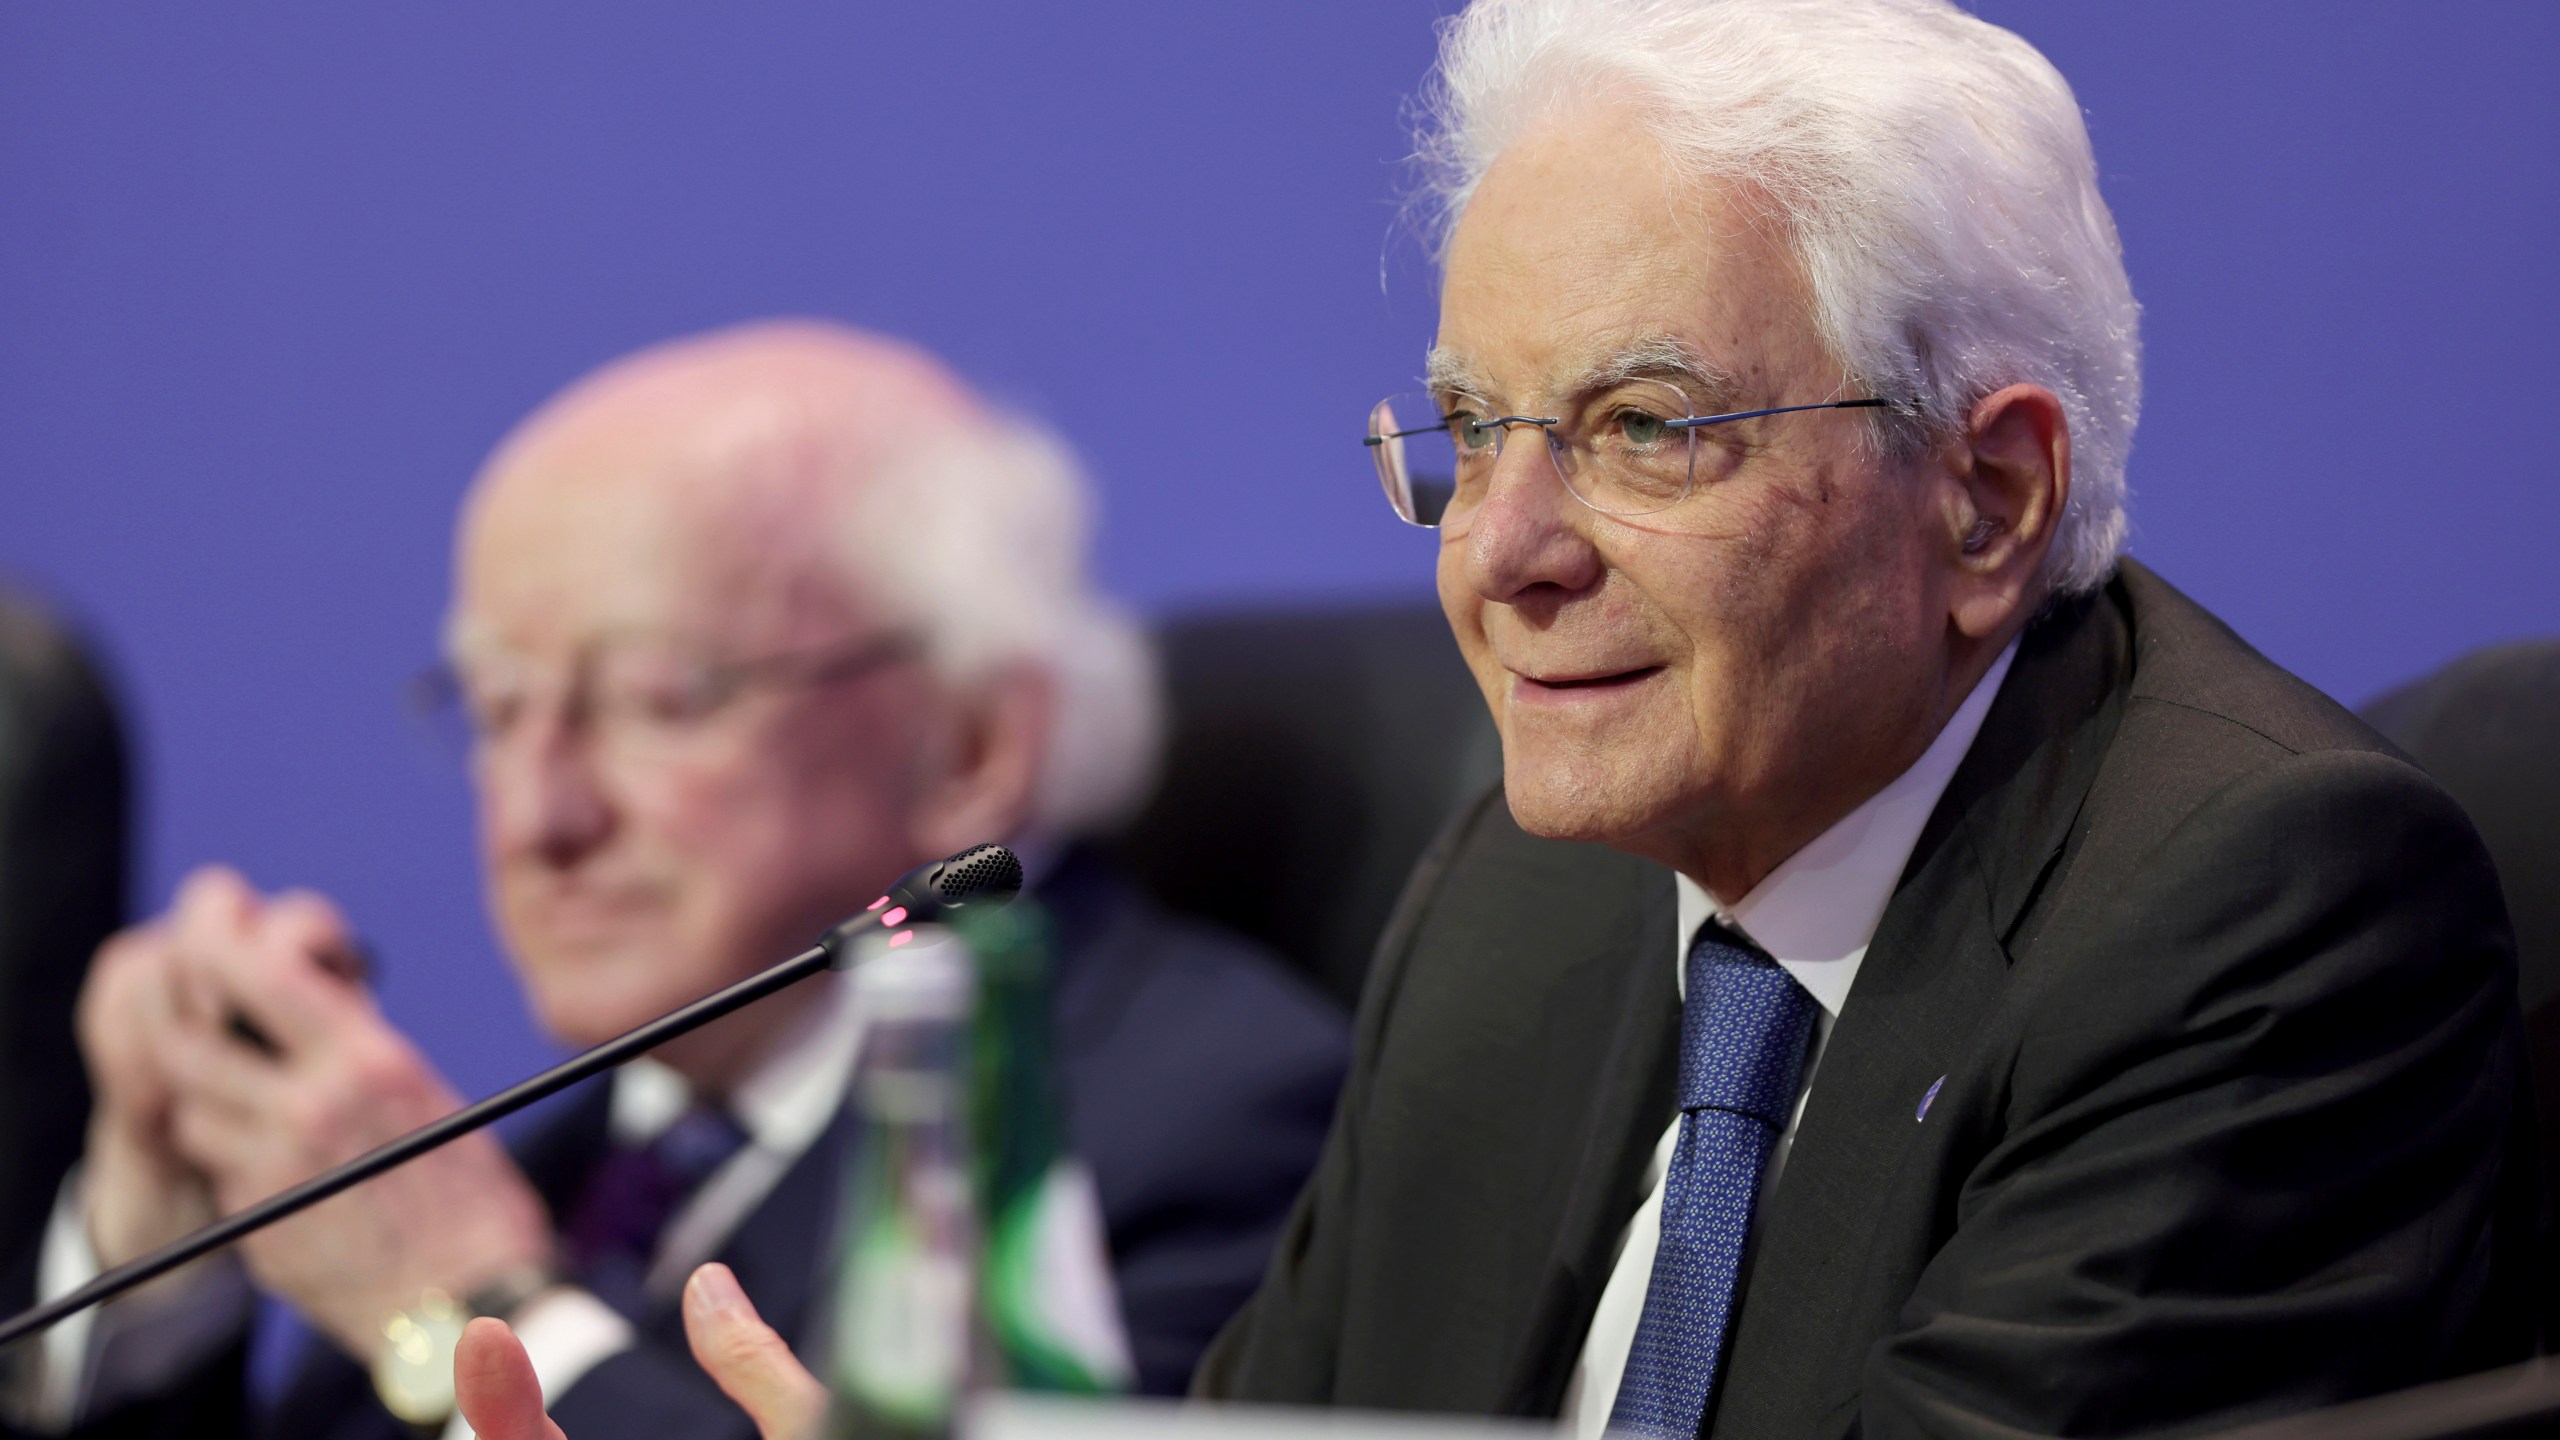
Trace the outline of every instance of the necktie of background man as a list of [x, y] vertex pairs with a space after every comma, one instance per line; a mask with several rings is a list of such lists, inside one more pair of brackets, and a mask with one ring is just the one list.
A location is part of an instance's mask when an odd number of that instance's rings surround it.
[[1611, 1414], [1610, 1432], [1654, 1440], [1691, 1440], [1711, 1401], [1728, 1334], [1739, 1270], [1762, 1175], [1798, 1095], [1818, 1009], [1809, 993], [1762, 951], [1711, 922], [1701, 927], [1687, 957], [1677, 1092], [1681, 1117], [1675, 1151], [1665, 1178], [1659, 1242], [1636, 1335]]
[[698, 1105], [646, 1144], [614, 1149], [589, 1177], [563, 1228], [560, 1248], [570, 1275], [628, 1318], [636, 1320], [647, 1310], [642, 1284], [666, 1225], [703, 1184], [748, 1142], [745, 1134], [724, 1112]]

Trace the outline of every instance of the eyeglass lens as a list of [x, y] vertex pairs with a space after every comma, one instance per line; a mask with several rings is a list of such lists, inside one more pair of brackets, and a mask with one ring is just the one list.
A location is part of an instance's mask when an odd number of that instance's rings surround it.
[[1651, 381], [1627, 381], [1588, 402], [1577, 416], [1559, 417], [1553, 423], [1489, 414], [1461, 398], [1447, 406], [1425, 391], [1395, 395], [1373, 408], [1369, 421], [1370, 448], [1387, 497], [1399, 516], [1413, 525], [1444, 528], [1463, 524], [1482, 503], [1497, 457], [1513, 442], [1532, 443], [1548, 456], [1555, 474], [1578, 500], [1603, 513], [1627, 517], [1660, 511], [1685, 497], [1693, 478], [1694, 431], [1669, 424], [1693, 414], [1687, 398], [1673, 386]]

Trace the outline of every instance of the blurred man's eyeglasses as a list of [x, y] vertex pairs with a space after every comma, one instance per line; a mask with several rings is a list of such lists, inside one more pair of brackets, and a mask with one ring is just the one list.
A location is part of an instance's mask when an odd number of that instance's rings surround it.
[[832, 646], [723, 662], [706, 661], [642, 644], [601, 642], [582, 649], [565, 676], [554, 668], [495, 659], [437, 664], [410, 682], [410, 705], [450, 747], [478, 762], [520, 740], [529, 719], [556, 710], [564, 724], [613, 758], [645, 763], [671, 757], [692, 740], [713, 717], [751, 691], [816, 687], [848, 682], [922, 655], [920, 637], [902, 631]]
[[1695, 482], [1698, 432], [1706, 426], [1814, 410], [1891, 407], [1889, 400], [1867, 398], [1699, 416], [1682, 390], [1663, 381], [1632, 380], [1616, 384], [1584, 406], [1578, 417], [1493, 414], [1467, 396], [1443, 399], [1421, 390], [1391, 396], [1371, 409], [1366, 440], [1388, 499], [1400, 518], [1421, 527], [1462, 527], [1481, 504], [1495, 464], [1513, 427], [1528, 426], [1540, 431], [1554, 471], [1570, 494], [1595, 511], [1622, 518], [1664, 511], [1687, 497]]

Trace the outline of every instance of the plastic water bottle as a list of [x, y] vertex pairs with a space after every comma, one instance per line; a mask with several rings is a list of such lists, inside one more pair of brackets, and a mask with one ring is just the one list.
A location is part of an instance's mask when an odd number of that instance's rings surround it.
[[834, 1396], [825, 1431], [832, 1440], [936, 1440], [951, 1435], [964, 1401], [988, 1368], [978, 1304], [980, 1242], [969, 1122], [973, 1085], [971, 1036], [977, 988], [970, 953], [957, 937], [936, 927], [872, 938], [849, 979], [866, 1024], [850, 1099], [859, 1129], [848, 1170], [827, 1367]]

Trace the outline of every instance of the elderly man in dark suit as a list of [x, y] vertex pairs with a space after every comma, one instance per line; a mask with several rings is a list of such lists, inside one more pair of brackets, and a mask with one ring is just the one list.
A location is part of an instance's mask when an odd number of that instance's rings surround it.
[[2510, 934], [2487, 858], [2459, 807], [2388, 745], [2121, 552], [2125, 461], [2138, 406], [2135, 310], [2070, 89], [2028, 45], [1937, 0], [1480, 0], [1448, 34], [1429, 137], [1452, 224], [1428, 391], [1375, 410], [1369, 436], [1397, 510], [1440, 531], [1441, 600], [1503, 732], [1504, 786], [1458, 820], [1415, 879], [1368, 983], [1354, 1070], [1324, 1158], [1259, 1293], [1203, 1366], [1204, 1394], [1267, 1401], [1533, 1414], [1640, 1436], [2100, 1435], [2190, 1430], [2318, 1405], [2521, 1356], [2531, 1339], [2519, 1298], [2535, 1183], [2517, 1124], [2519, 1040]]
[[[1054, 1009], [1069, 1138], [1093, 1180], [1083, 1254], [1098, 1304], [1060, 1337], [1100, 1373], [1171, 1392], [1249, 1289], [1319, 1143], [1348, 1051], [1345, 1020], [1264, 951], [1156, 909], [1073, 840], [1141, 797], [1154, 746], [1153, 687], [1143, 640], [1085, 581], [1082, 481], [1057, 441], [988, 409], [939, 364], [902, 343], [817, 324], [772, 324], [678, 342], [613, 364], [555, 399], [502, 444], [473, 488], [461, 522], [446, 682], [468, 735], [492, 911], [536, 1016], [562, 1042], [588, 1046], [791, 954], [914, 864], [993, 836], [1020, 839], [1060, 939]], [[300, 1438], [456, 1434], [450, 1357], [386, 1344], [390, 1316], [434, 1334], [442, 1296], [514, 1322], [559, 1413], [592, 1432], [710, 1439], [750, 1430], [686, 1351], [677, 1292], [707, 1260], [798, 1344], [814, 1339], [862, 1017], [832, 981], [753, 1006], [625, 1068], [513, 1156], [487, 1136], [464, 1141], [245, 1242], [245, 1276], [227, 1260], [54, 1331], [20, 1413], [46, 1427], [216, 1435], [236, 1426], [246, 1280], [291, 1304], [321, 1339], [261, 1430]], [[231, 873], [194, 876], [170, 914], [109, 944], [84, 997], [82, 1043], [100, 1100], [81, 1176], [58, 1215], [46, 1289], [67, 1285], [450, 1109], [456, 1097], [341, 970], [351, 932], [319, 896], [262, 896]]]

